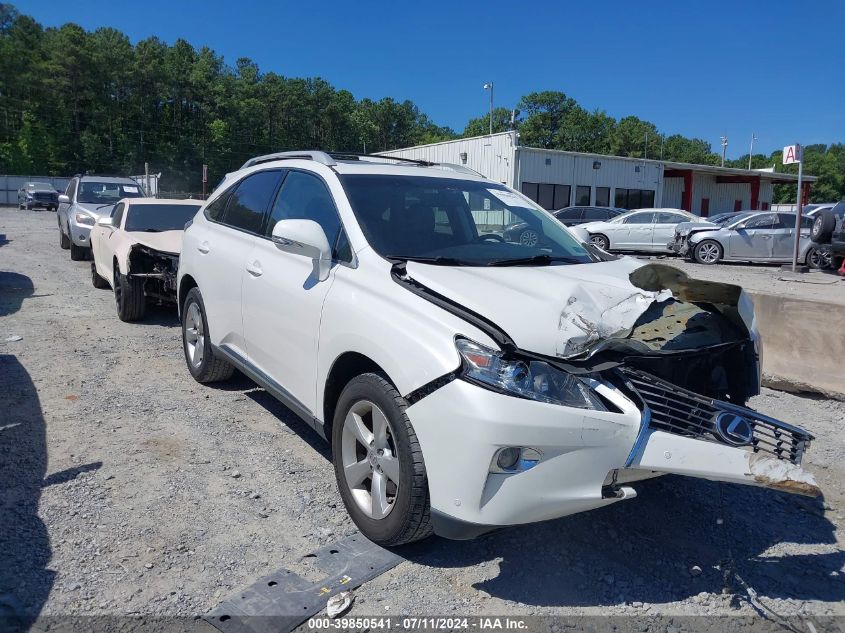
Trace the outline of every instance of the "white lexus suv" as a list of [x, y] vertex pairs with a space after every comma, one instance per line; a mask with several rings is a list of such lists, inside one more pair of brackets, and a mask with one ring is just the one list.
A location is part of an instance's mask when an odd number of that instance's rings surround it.
[[[330, 442], [339, 490], [349, 514], [365, 536], [382, 545], [398, 545], [435, 533], [452, 538], [470, 538], [495, 528], [550, 519], [634, 498], [631, 482], [667, 473], [762, 486], [809, 495], [820, 494], [814, 479], [799, 464], [812, 437], [808, 432], [745, 408], [746, 399], [759, 392], [760, 349], [751, 300], [736, 286], [692, 280], [674, 268], [616, 257], [583, 242], [527, 197], [460, 167], [391, 158], [290, 151], [256, 158], [227, 177], [185, 230], [178, 276], [178, 295], [187, 368], [199, 382], [223, 381], [237, 368], [291, 408]], [[506, 241], [502, 231], [516, 221], [532, 227], [541, 238], [534, 245]]]

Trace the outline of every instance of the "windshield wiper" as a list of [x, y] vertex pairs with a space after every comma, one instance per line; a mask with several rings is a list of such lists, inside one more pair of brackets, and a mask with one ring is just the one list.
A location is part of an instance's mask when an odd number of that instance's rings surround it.
[[507, 266], [530, 265], [548, 265], [554, 262], [563, 262], [575, 264], [584, 263], [579, 259], [568, 256], [553, 256], [546, 254], [534, 255], [536, 256], [499, 260], [495, 260], [487, 264], [487, 266]]
[[143, 232], [148, 232], [153, 233], [162, 232], [161, 229], [151, 228], [150, 228], [143, 229]]
[[395, 255], [389, 255], [385, 257], [390, 260], [409, 261], [413, 262], [437, 265], [451, 265], [456, 266], [473, 265], [477, 265], [477, 264], [456, 258], [440, 256], [430, 257], [401, 256]]

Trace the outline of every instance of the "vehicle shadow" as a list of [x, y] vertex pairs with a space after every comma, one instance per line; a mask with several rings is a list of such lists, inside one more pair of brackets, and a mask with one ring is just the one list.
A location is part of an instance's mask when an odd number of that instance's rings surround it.
[[0, 532], [0, 624], [12, 628], [29, 626], [41, 611], [54, 584], [55, 572], [46, 567], [52, 555], [48, 532], [38, 515], [39, 501], [47, 465], [46, 430], [37, 391], [28, 373], [15, 356], [0, 353], [0, 400], [4, 408], [3, 421], [0, 425], [0, 481], [4, 482], [0, 490], [0, 514], [2, 521]]
[[223, 391], [240, 392], [251, 399], [279, 420], [293, 433], [297, 435], [315, 451], [327, 460], [331, 461], [331, 450], [327, 442], [309, 425], [290, 409], [248, 377], [236, 370], [231, 379], [221, 382], [207, 384], [207, 386]]
[[24, 299], [32, 296], [34, 292], [34, 286], [32, 281], [28, 276], [9, 271], [0, 271], [0, 316], [6, 316], [17, 312], [21, 307]]
[[731, 568], [762, 597], [837, 602], [845, 600], [845, 579], [840, 571], [845, 563], [845, 552], [836, 545], [835, 526], [823, 517], [822, 501], [752, 487], [669, 476], [636, 484], [640, 497], [598, 510], [544, 523], [503, 530], [469, 543], [437, 539], [406, 548], [401, 553], [415, 563], [444, 568], [459, 568], [499, 559], [499, 574], [471, 585], [493, 597], [539, 606], [581, 606], [614, 605], [626, 602], [659, 603], [684, 600], [703, 592], [719, 594], [727, 586], [728, 590], [746, 594], [735, 579], [726, 580], [722, 570]]

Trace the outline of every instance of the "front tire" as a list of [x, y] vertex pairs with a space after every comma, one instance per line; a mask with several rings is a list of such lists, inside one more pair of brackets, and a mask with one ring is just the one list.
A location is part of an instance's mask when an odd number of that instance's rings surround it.
[[539, 233], [532, 229], [525, 229], [519, 236], [519, 243], [524, 246], [533, 247], [538, 245], [539, 239]]
[[182, 326], [183, 348], [189, 371], [196, 381], [202, 383], [207, 383], [225, 380], [232, 376], [234, 368], [230, 363], [217, 356], [210, 342], [208, 325], [204, 305], [201, 294], [198, 288], [192, 288], [187, 294], [182, 311]]
[[143, 280], [134, 279], [120, 273], [117, 265], [115, 263], [114, 282], [114, 289], [118, 318], [125, 322], [132, 322], [142, 319], [145, 313], [146, 303], [143, 287]]
[[601, 250], [608, 251], [609, 247], [609, 239], [605, 235], [599, 234], [591, 235], [590, 242], [595, 246], [601, 249]]
[[61, 225], [61, 222], [59, 222], [60, 240], [60, 249], [66, 250], [70, 248], [70, 239], [65, 233]]
[[70, 257], [72, 261], [83, 261], [87, 259], [89, 250], [88, 248], [78, 246], [74, 243], [71, 240], [69, 245], [70, 251]]
[[108, 282], [101, 276], [97, 273], [96, 266], [93, 261], [91, 264], [92, 279], [92, 283], [95, 288], [100, 289], [108, 288]]
[[694, 257], [696, 262], [705, 265], [713, 265], [719, 262], [724, 254], [722, 248], [719, 243], [712, 240], [705, 240], [694, 247]]
[[382, 546], [392, 547], [420, 540], [432, 535], [428, 482], [421, 449], [414, 430], [405, 412], [407, 404], [395, 387], [380, 374], [368, 373], [353, 378], [342, 391], [336, 407], [332, 430], [332, 457], [340, 495], [353, 522], [368, 539]]

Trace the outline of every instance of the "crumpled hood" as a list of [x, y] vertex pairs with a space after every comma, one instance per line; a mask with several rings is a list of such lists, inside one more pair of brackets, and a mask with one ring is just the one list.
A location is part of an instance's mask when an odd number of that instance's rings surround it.
[[173, 230], [156, 233], [150, 232], [127, 232], [127, 235], [131, 237], [136, 243], [141, 244], [158, 251], [179, 255], [181, 251], [183, 232], [182, 230]]
[[721, 228], [719, 225], [709, 222], [683, 222], [676, 225], [675, 232], [682, 235], [700, 231], [717, 230]]
[[502, 267], [457, 267], [429, 265], [409, 261], [406, 270], [414, 280], [482, 315], [495, 323], [511, 336], [519, 348], [551, 356], [570, 357], [584, 352], [597, 342], [617, 335], [624, 336], [653, 302], [671, 297], [670, 291], [649, 291], [633, 286], [628, 275], [645, 264], [631, 258], [621, 258], [613, 261], [587, 264], [534, 267], [524, 266]]

